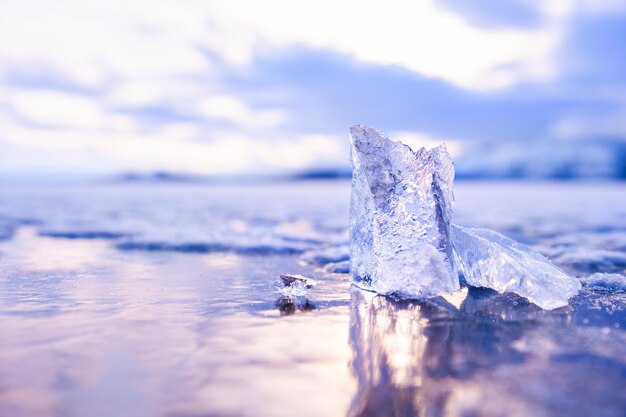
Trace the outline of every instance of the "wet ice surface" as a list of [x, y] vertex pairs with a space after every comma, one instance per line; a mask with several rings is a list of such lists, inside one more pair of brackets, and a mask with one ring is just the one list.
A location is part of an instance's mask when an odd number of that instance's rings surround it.
[[[538, 250], [574, 276], [610, 274], [588, 279], [569, 307], [544, 312], [518, 296], [473, 288], [446, 298], [426, 302], [396, 301], [351, 288], [349, 275], [328, 273], [332, 268], [345, 269], [350, 185], [346, 182], [243, 186], [105, 186], [49, 190], [2, 188], [0, 197], [0, 416], [284, 416], [405, 415], [622, 416], [626, 405], [626, 291], [619, 278], [626, 272], [626, 185], [614, 184], [459, 183], [456, 187], [456, 222], [497, 230]], [[280, 274], [300, 274], [321, 281], [305, 297], [283, 298], [272, 285]]]

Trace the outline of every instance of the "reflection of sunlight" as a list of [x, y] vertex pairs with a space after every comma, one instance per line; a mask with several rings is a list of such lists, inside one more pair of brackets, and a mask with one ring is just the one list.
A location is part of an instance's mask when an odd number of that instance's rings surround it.
[[198, 374], [203, 384], [178, 411], [183, 414], [206, 410], [208, 414], [289, 417], [296, 415], [329, 416], [342, 414], [348, 408], [350, 396], [354, 391], [354, 382], [346, 365], [350, 357], [350, 348], [345, 342], [348, 317], [331, 314], [322, 314], [313, 318], [310, 314], [296, 314], [276, 319], [261, 318], [242, 313], [216, 318], [212, 327], [216, 331], [198, 334], [198, 347], [188, 359], [190, 366], [203, 371]]
[[421, 386], [426, 366], [425, 352], [429, 341], [424, 331], [429, 321], [421, 314], [422, 306], [418, 304], [399, 306], [386, 297], [367, 297], [367, 293], [353, 288], [351, 312], [351, 344], [355, 353], [353, 364], [354, 371], [359, 381], [359, 389], [351, 407], [351, 415], [367, 415], [381, 411], [380, 397], [388, 398], [403, 397], [408, 411], [418, 410], [417, 388]]
[[[569, 320], [567, 312], [558, 313], [538, 311], [531, 304], [503, 302], [507, 296], [480, 292], [473, 294], [465, 288], [447, 296], [447, 300], [454, 308], [438, 299], [427, 301], [398, 301], [384, 297], [369, 297], [367, 292], [354, 288], [352, 292], [350, 326], [350, 344], [354, 352], [352, 368], [359, 385], [348, 416], [359, 417], [386, 415], [400, 416], [465, 415], [509, 415], [522, 416], [537, 415], [534, 398], [528, 402], [528, 393], [517, 387], [535, 384], [550, 392], [554, 384], [545, 382], [546, 361], [554, 354], [555, 328], [544, 327], [549, 321], [551, 326], [561, 327]], [[540, 358], [535, 367], [528, 357], [531, 351]], [[511, 386], [511, 373], [517, 374], [516, 388]], [[525, 334], [532, 329], [536, 330], [536, 334]], [[528, 370], [535, 375], [527, 375]]]
[[218, 268], [230, 268], [238, 263], [240, 258], [238, 255], [231, 253], [216, 253], [207, 255], [203, 258], [206, 265], [211, 267]]
[[423, 319], [419, 319], [419, 306], [414, 310], [400, 310], [395, 318], [395, 324], [390, 334], [384, 339], [385, 349], [389, 354], [389, 361], [390, 367], [396, 370], [392, 377], [393, 383], [401, 387], [414, 385], [420, 386], [422, 377], [421, 372], [416, 373], [415, 365], [424, 352], [427, 340], [422, 331], [427, 321]]

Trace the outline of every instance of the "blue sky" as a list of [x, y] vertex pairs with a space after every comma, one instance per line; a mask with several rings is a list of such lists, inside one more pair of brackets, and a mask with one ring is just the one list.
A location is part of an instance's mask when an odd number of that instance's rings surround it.
[[173, 171], [223, 175], [263, 174], [348, 166], [347, 131], [352, 124], [365, 122], [419, 147], [446, 142], [461, 168], [480, 165], [512, 166], [523, 153], [528, 161], [543, 153], [568, 154], [563, 158], [586, 159], [592, 164], [603, 164], [610, 155], [599, 144], [626, 142], [626, 1], [553, 0], [548, 2], [480, 0], [402, 1], [230, 1], [110, 1], [106, 2], [6, 0], [0, 4], [0, 176], [105, 175], [122, 171]]

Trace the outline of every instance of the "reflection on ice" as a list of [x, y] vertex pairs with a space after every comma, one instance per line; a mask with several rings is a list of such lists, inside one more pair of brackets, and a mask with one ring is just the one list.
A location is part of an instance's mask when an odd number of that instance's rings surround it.
[[375, 296], [353, 286], [352, 293], [350, 327], [350, 343], [354, 353], [352, 364], [352, 368], [358, 382], [358, 389], [352, 403], [349, 415], [356, 416], [384, 415], [386, 411], [390, 415], [419, 415], [419, 392], [423, 378], [426, 346], [429, 341], [424, 332], [427, 322], [421, 305], [410, 303], [395, 303], [388, 298]]
[[[252, 416], [256, 417], [402, 415], [406, 409], [422, 416], [623, 416], [626, 408], [626, 294], [620, 275], [587, 276], [581, 292], [564, 308], [545, 312], [515, 294], [472, 288], [426, 302], [398, 302], [361, 291], [351, 295], [348, 277], [326, 272], [348, 271], [347, 251], [338, 243], [345, 238], [349, 191], [348, 183], [318, 183], [216, 187], [95, 187], [59, 190], [3, 190], [0, 196], [0, 416], [6, 416], [198, 416]], [[491, 184], [465, 182], [459, 188], [459, 222], [499, 230], [529, 244], [577, 277], [599, 271], [624, 274], [626, 201], [623, 184]], [[92, 231], [130, 233], [135, 241], [164, 242], [187, 253], [116, 250], [118, 240], [52, 238], [39, 235], [36, 230], [68, 231], [86, 236]], [[310, 300], [279, 298], [271, 283], [285, 270], [324, 279]], [[316, 236], [302, 236], [308, 242], [298, 241], [284, 227], [278, 241], [273, 229], [286, 221], [300, 234], [308, 226], [298, 219], [310, 219], [319, 232], [328, 233], [326, 242], [315, 244]], [[306, 251], [303, 255], [283, 254], [289, 248]], [[29, 228], [27, 219], [39, 220], [38, 228]]]
[[[359, 386], [351, 404], [349, 416], [403, 416], [526, 415], [586, 415], [606, 400], [604, 391], [594, 389], [583, 393], [577, 382], [587, 376], [598, 377], [604, 373], [615, 382], [619, 381], [619, 369], [626, 370], [616, 359], [597, 356], [608, 352], [571, 353], [581, 350], [572, 339], [577, 330], [572, 324], [572, 308], [545, 312], [513, 294], [499, 294], [490, 290], [470, 289], [459, 310], [436, 300], [424, 301], [396, 301], [354, 288], [351, 295], [350, 342], [353, 352], [351, 366]], [[598, 335], [602, 331], [592, 328], [591, 333]], [[620, 404], [613, 392], [611, 401]], [[586, 333], [577, 337], [594, 337]], [[609, 411], [606, 415], [620, 415]]]
[[275, 302], [275, 306], [279, 311], [281, 316], [286, 316], [291, 315], [299, 311], [311, 311], [316, 308], [314, 304], [304, 297], [290, 297], [280, 296]]
[[281, 271], [311, 272], [299, 266], [296, 257], [254, 257], [220, 253], [201, 255], [169, 253], [118, 252], [108, 242], [55, 239], [38, 235], [33, 229], [21, 228], [12, 241], [1, 241], [0, 309], [0, 416], [49, 416], [78, 417], [94, 415], [138, 417], [219, 416], [290, 417], [294, 415], [331, 416], [345, 415], [354, 387], [349, 367], [347, 284], [338, 278], [327, 278], [315, 293], [315, 311], [280, 318], [287, 313], [311, 310], [313, 303], [303, 298], [277, 299], [270, 282]]

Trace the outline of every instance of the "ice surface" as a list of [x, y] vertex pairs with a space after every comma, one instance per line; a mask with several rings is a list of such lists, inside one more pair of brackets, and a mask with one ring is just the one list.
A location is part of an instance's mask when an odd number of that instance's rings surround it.
[[349, 261], [333, 262], [328, 263], [324, 266], [323, 270], [329, 273], [340, 274], [349, 274], [350, 272], [350, 261], [348, 260]]
[[626, 290], [626, 276], [620, 274], [608, 273], [596, 273], [589, 276], [579, 278], [580, 281], [588, 288], [595, 290]]
[[[129, 238], [108, 242], [37, 236], [37, 230], [119, 232], [132, 234], [138, 240], [173, 244], [218, 243], [228, 246], [249, 244], [302, 247], [307, 252], [328, 247], [347, 230], [350, 186], [342, 180], [279, 183], [183, 185], [138, 184], [113, 186], [94, 183], [60, 189], [0, 188], [0, 217], [17, 226], [15, 236], [0, 241], [0, 357], [7, 359], [0, 376], [3, 392], [29, 395], [0, 395], [0, 416], [42, 415], [42, 400], [54, 399], [54, 408], [80, 416], [92, 415], [95, 406], [108, 415], [148, 414], [163, 415], [310, 415], [321, 416], [348, 415], [351, 398], [380, 408], [380, 415], [401, 414], [407, 402], [418, 404], [417, 413], [455, 417], [479, 415], [588, 417], [596, 415], [624, 417], [626, 402], [626, 298], [624, 290], [583, 288], [570, 307], [544, 312], [514, 296], [470, 288], [458, 311], [442, 303], [398, 301], [361, 290], [346, 296], [345, 276], [324, 275], [321, 265], [304, 263], [299, 255], [260, 256], [226, 252], [200, 254], [120, 253], [115, 244]], [[465, 181], [455, 184], [454, 223], [497, 229], [518, 240], [526, 240], [576, 276], [587, 276], [599, 270], [626, 273], [626, 267], [620, 258], [603, 258], [603, 269], [561, 260], [558, 253], [580, 256], [600, 249], [626, 255], [626, 183]], [[313, 302], [294, 297], [287, 300], [267, 285], [282, 273], [296, 273], [325, 280], [309, 292]], [[323, 243], [297, 242], [273, 236], [282, 222], [294, 223], [307, 220], [328, 237]], [[276, 401], [266, 385], [278, 375], [289, 384], [289, 394]], [[128, 401], [107, 401], [113, 388], [121, 392], [141, 391], [128, 410]], [[198, 384], [199, 368], [212, 370], [211, 377]], [[120, 370], [120, 358], [132, 358], [132, 365]], [[8, 359], [37, 366], [8, 366]], [[294, 311], [294, 320], [281, 320], [276, 317]], [[298, 314], [313, 305], [318, 308], [311, 314]], [[202, 349], [190, 358], [188, 346]], [[120, 279], [120, 271], [130, 272], [129, 279]], [[241, 401], [255, 397], [269, 401]], [[68, 360], [41, 360], [53, 356]]]
[[347, 244], [336, 245], [306, 252], [302, 257], [303, 260], [308, 263], [320, 265], [331, 263], [347, 261], [350, 259], [349, 248]]
[[550, 263], [548, 259], [509, 238], [491, 230], [466, 228], [456, 225], [452, 225], [451, 230], [452, 242], [467, 283], [473, 286], [491, 288], [501, 293], [512, 292], [524, 297], [544, 309], [550, 310], [567, 305], [569, 298], [577, 294], [581, 287], [580, 281], [569, 276], [562, 270]]
[[351, 128], [351, 156], [353, 171], [350, 219], [351, 271], [356, 285], [379, 293], [421, 298], [452, 292], [459, 288], [458, 276], [453, 259], [449, 235], [450, 221], [452, 216], [454, 167], [451, 159], [444, 145], [428, 151], [423, 148], [416, 151], [399, 142], [393, 142], [378, 130], [362, 125], [357, 125]]
[[287, 297], [294, 297], [303, 296], [307, 294], [309, 290], [318, 285], [319, 281], [300, 275], [294, 275], [284, 274], [280, 276], [280, 281], [276, 284], [281, 294]]

